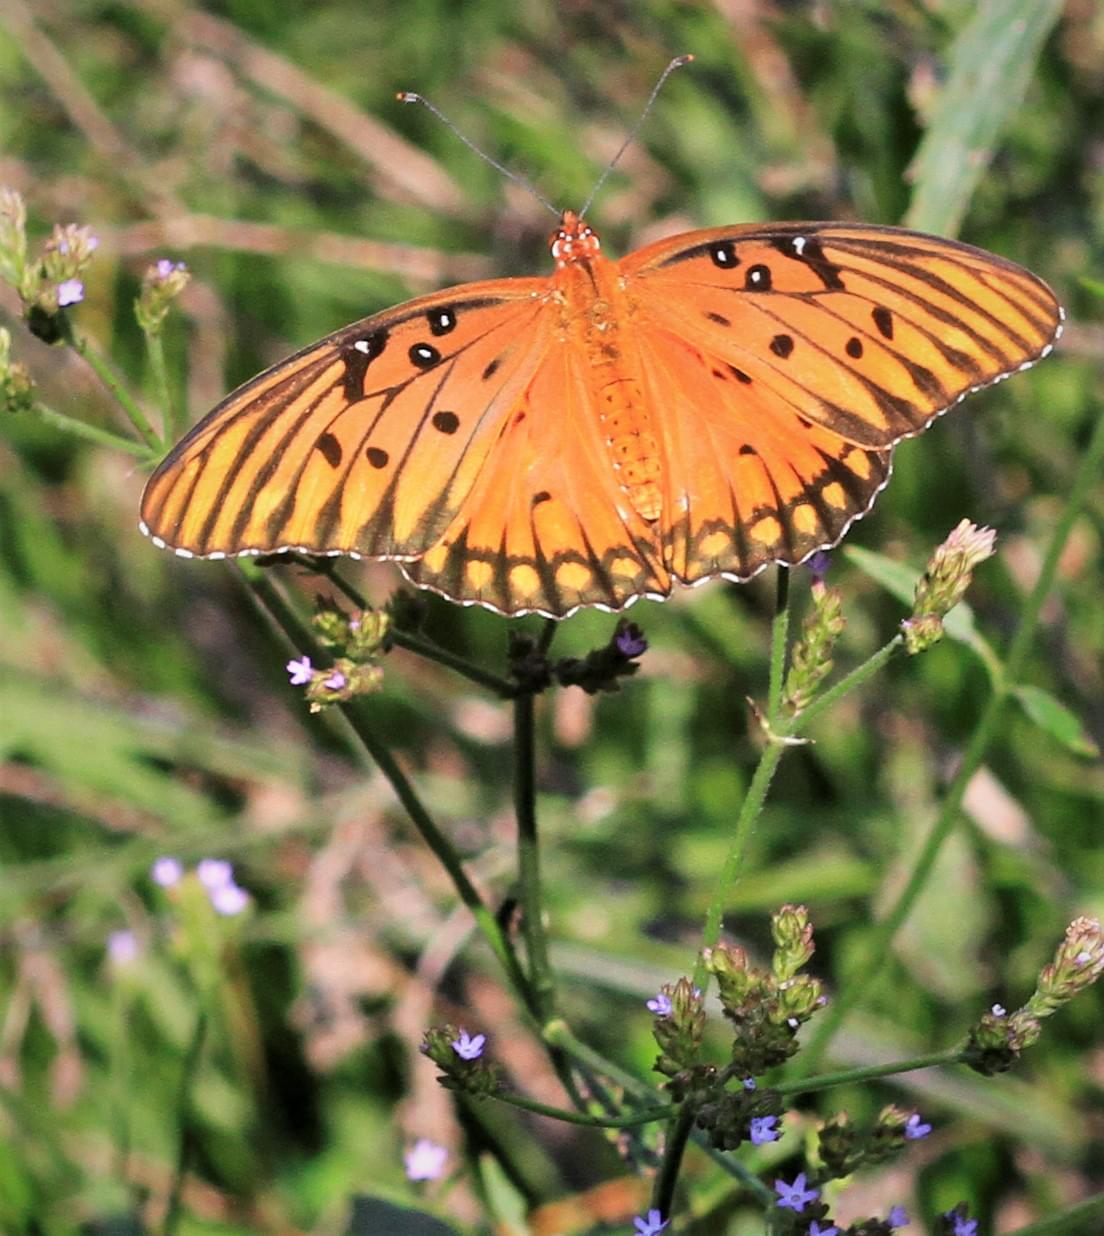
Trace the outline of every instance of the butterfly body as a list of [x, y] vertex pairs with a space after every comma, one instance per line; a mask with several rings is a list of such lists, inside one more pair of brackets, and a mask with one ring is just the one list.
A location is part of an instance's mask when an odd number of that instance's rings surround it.
[[746, 579], [771, 562], [793, 564], [837, 541], [889, 480], [892, 448], [971, 392], [1029, 366], [1049, 351], [1061, 328], [1062, 312], [1047, 286], [1021, 267], [972, 247], [895, 228], [825, 223], [754, 225], [687, 233], [611, 261], [590, 226], [568, 211], [549, 241], [555, 268], [550, 278], [492, 280], [426, 296], [343, 329], [240, 387], [193, 429], [153, 474], [143, 497], [142, 531], [183, 556], [220, 557], [294, 549], [398, 561], [414, 584], [505, 613], [564, 615], [588, 604], [618, 610], [639, 596], [666, 597], [675, 585], [716, 577]]

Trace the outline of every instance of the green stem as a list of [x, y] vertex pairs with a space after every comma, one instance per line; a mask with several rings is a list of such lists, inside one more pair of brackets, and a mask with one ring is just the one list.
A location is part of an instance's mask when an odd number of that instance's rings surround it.
[[694, 1105], [686, 1100], [668, 1124], [666, 1142], [662, 1161], [654, 1183], [652, 1198], [652, 1205], [660, 1211], [661, 1219], [669, 1218], [673, 1206], [674, 1194], [687, 1144], [694, 1125], [696, 1113]]
[[177, 1093], [176, 1107], [179, 1135], [176, 1162], [169, 1192], [163, 1228], [163, 1236], [172, 1236], [179, 1223], [182, 1207], [182, 1192], [192, 1145], [189, 1121], [191, 1102], [191, 1089], [197, 1074], [208, 1025], [207, 1009], [202, 1008], [198, 1014], [192, 1036], [186, 1051]]
[[953, 1048], [921, 1055], [910, 1059], [889, 1064], [865, 1066], [787, 1082], [769, 1088], [782, 1095], [805, 1094], [838, 1086], [896, 1075], [926, 1068], [960, 1063], [963, 1057], [962, 1048]]
[[542, 1036], [546, 1042], [560, 1048], [581, 1065], [608, 1078], [628, 1094], [655, 1104], [661, 1096], [650, 1086], [574, 1036], [567, 1024], [562, 1018], [554, 1018], [542, 1027]]
[[672, 1104], [660, 1105], [614, 1117], [605, 1117], [559, 1108], [538, 1102], [513, 1093], [499, 1092], [492, 1097], [512, 1106], [570, 1124], [603, 1128], [631, 1128], [655, 1122], [669, 1117], [676, 1110]]
[[1091, 1225], [1080, 1226], [1081, 1221], [1095, 1220], [1104, 1214], [1104, 1193], [1099, 1193], [1057, 1214], [1014, 1230], [1010, 1236], [1086, 1236], [1100, 1232], [1100, 1225], [1095, 1222]]
[[[339, 705], [353, 731], [389, 783], [422, 838], [449, 875], [460, 899], [472, 914], [476, 924], [494, 953], [519, 997], [532, 1016], [540, 1022], [539, 1006], [515, 954], [496, 919], [466, 875], [458, 855], [445, 835], [437, 826], [389, 749], [375, 735], [358, 703], [352, 701]], [[248, 563], [237, 563], [238, 570], [260, 603], [299, 651], [317, 657], [318, 653], [313, 636], [260, 568]]]
[[33, 410], [34, 414], [47, 423], [69, 434], [146, 459], [153, 458], [153, 452], [143, 444], [124, 437], [110, 430], [93, 425], [69, 416], [36, 401]]
[[91, 343], [87, 338], [73, 333], [70, 328], [68, 335], [68, 342], [96, 373], [102, 383], [114, 397], [132, 424], [152, 451], [159, 454], [164, 450], [164, 445], [150, 424], [145, 414], [127, 389], [109, 361]]
[[790, 572], [786, 566], [780, 564], [777, 568], [775, 617], [772, 623], [769, 679], [768, 718], [772, 725], [778, 721], [785, 675], [785, 664], [789, 623], [789, 609], [788, 605]]
[[164, 351], [163, 338], [160, 331], [147, 331], [145, 335], [148, 353], [153, 373], [163, 417], [164, 436], [166, 441], [174, 441], [184, 432], [182, 409], [175, 409]]
[[957, 823], [965, 791], [994, 740], [1006, 700], [1018, 684], [1044, 604], [1052, 588], [1060, 556], [1104, 456], [1104, 416], [1097, 423], [1073, 483], [1066, 506], [1054, 530], [1037, 580], [1024, 604], [1020, 621], [1010, 644], [1003, 675], [995, 684], [965, 751], [959, 767], [944, 796], [942, 807], [915, 861], [911, 875], [883, 920], [875, 926], [864, 954], [826, 1012], [794, 1069], [799, 1077], [816, 1069], [835, 1033], [859, 1000], [873, 987], [891, 953], [891, 943], [911, 911], [933, 869], [940, 850]]
[[862, 685], [884, 667], [896, 652], [903, 647], [903, 636], [897, 635], [865, 661], [820, 695], [796, 717], [790, 728], [793, 733], [805, 732], [810, 724], [851, 692]]
[[522, 930], [525, 938], [531, 988], [542, 1025], [553, 1016], [555, 1003], [554, 978], [550, 964], [544, 926], [535, 799], [535, 758], [534, 697], [527, 692], [514, 699], [514, 794], [518, 833], [518, 882], [522, 916]]

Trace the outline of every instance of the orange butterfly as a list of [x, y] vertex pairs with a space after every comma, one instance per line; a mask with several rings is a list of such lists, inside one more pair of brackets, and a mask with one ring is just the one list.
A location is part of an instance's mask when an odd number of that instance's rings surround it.
[[1047, 356], [1061, 331], [1063, 312], [1047, 285], [1021, 267], [977, 248], [897, 228], [833, 223], [760, 224], [684, 233], [613, 261], [603, 256], [595, 230], [568, 210], [550, 238], [554, 275], [471, 283], [409, 302], [345, 328], [279, 364], [234, 392], [189, 433], [153, 474], [142, 497], [142, 532], [182, 556], [215, 558], [290, 550], [396, 561], [414, 585], [509, 615], [534, 612], [560, 618], [585, 605], [619, 610], [638, 597], [666, 598], [674, 586], [719, 577], [745, 581], [770, 563], [795, 564], [838, 541], [888, 482], [893, 447], [965, 397]]

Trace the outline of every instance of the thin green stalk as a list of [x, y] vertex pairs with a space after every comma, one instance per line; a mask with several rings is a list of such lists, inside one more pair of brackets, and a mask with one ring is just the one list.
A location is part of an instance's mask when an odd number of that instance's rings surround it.
[[659, 1121], [670, 1116], [676, 1110], [672, 1104], [659, 1105], [620, 1116], [603, 1117], [556, 1107], [538, 1102], [513, 1093], [500, 1092], [495, 1094], [495, 1099], [524, 1110], [549, 1117], [570, 1124], [602, 1128], [632, 1128]]
[[601, 1054], [587, 1044], [576, 1038], [563, 1018], [554, 1018], [542, 1027], [542, 1036], [546, 1042], [561, 1048], [578, 1063], [608, 1078], [627, 1093], [639, 1099], [645, 1099], [653, 1103], [661, 1097], [655, 1089]]
[[[375, 735], [358, 703], [351, 701], [338, 705], [358, 738], [391, 786], [422, 838], [449, 875], [460, 899], [472, 914], [476, 924], [502, 966], [512, 986], [530, 1014], [540, 1022], [539, 1006], [515, 954], [495, 917], [470, 881], [454, 848], [432, 818], [389, 749]], [[259, 568], [242, 562], [237, 568], [258, 601], [299, 651], [317, 654], [313, 635]]]
[[1061, 1213], [1016, 1229], [1009, 1236], [1089, 1236], [1102, 1230], [1098, 1221], [1104, 1214], [1104, 1193], [1099, 1193], [1064, 1210]]
[[172, 1236], [179, 1224], [182, 1206], [182, 1192], [192, 1145], [189, 1123], [191, 1103], [191, 1091], [197, 1074], [208, 1025], [207, 1009], [202, 1007], [198, 1014], [192, 1036], [186, 1051], [177, 1092], [176, 1107], [177, 1125], [179, 1133], [176, 1164], [170, 1185], [163, 1228], [163, 1236]]
[[541, 1024], [547, 1022], [554, 1014], [555, 990], [543, 920], [543, 908], [535, 800], [535, 758], [534, 697], [526, 692], [514, 699], [514, 795], [518, 834], [518, 884], [522, 915], [522, 929], [526, 944], [530, 983]]
[[180, 437], [185, 427], [183, 423], [183, 408], [175, 407], [165, 358], [163, 337], [160, 331], [147, 331], [145, 335], [148, 353], [163, 417], [164, 436], [166, 441], [174, 441]]
[[164, 444], [153, 429], [147, 417], [125, 386], [106, 357], [97, 350], [86, 337], [77, 335], [70, 330], [68, 341], [74, 349], [89, 365], [116, 400], [129, 420], [152, 451], [159, 454], [164, 450]]
[[925, 1068], [956, 1064], [960, 1063], [963, 1057], [962, 1049], [958, 1047], [925, 1054], [889, 1064], [865, 1066], [787, 1082], [770, 1088], [782, 1095], [806, 1094], [843, 1085], [907, 1073]]
[[903, 647], [903, 636], [896, 635], [865, 662], [858, 666], [821, 694], [796, 717], [790, 728], [790, 732], [795, 734], [805, 732], [809, 725], [851, 692], [863, 684], [883, 668], [897, 651]]
[[777, 568], [775, 617], [772, 623], [769, 680], [768, 719], [772, 725], [778, 721], [785, 675], [785, 668], [789, 622], [789, 593], [790, 571], [786, 566], [780, 564]]
[[668, 1125], [666, 1142], [662, 1161], [653, 1186], [652, 1204], [664, 1219], [669, 1217], [673, 1208], [674, 1194], [687, 1144], [694, 1126], [696, 1111], [691, 1101], [685, 1101]]
[[875, 927], [864, 955], [827, 1009], [803, 1054], [795, 1061], [795, 1073], [801, 1078], [817, 1068], [834, 1034], [857, 1003], [876, 983], [891, 952], [891, 943], [911, 911], [933, 869], [940, 850], [957, 823], [966, 789], [994, 740], [1006, 700], [1018, 684], [1045, 601], [1052, 588], [1058, 561], [1104, 457], [1104, 416], [1097, 422], [1070, 491], [1068, 501], [1051, 537], [1037, 581], [1025, 601], [1020, 621], [1010, 644], [1002, 678], [995, 683], [965, 751], [959, 767], [946, 792], [942, 807], [915, 861], [912, 872], [888, 913]]
[[98, 444], [111, 447], [148, 460], [154, 456], [149, 447], [104, 428], [90, 424], [57, 411], [41, 403], [36, 402], [33, 410], [35, 415], [47, 423], [67, 433]]

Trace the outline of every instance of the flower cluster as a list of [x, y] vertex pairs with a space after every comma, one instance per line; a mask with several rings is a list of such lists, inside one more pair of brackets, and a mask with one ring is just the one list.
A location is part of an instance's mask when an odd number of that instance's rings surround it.
[[37, 258], [29, 257], [26, 230], [26, 210], [21, 196], [13, 190], [4, 189], [0, 191], [0, 278], [15, 289], [23, 304], [25, 317], [32, 332], [49, 344], [63, 339], [65, 327], [59, 317], [60, 311], [82, 301], [85, 295], [83, 275], [99, 242], [89, 229], [73, 224], [55, 226]]
[[1035, 992], [1023, 1007], [1010, 1014], [1000, 1005], [994, 1005], [970, 1031], [964, 1057], [965, 1062], [983, 1075], [992, 1075], [1009, 1069], [1025, 1048], [1036, 1042], [1041, 1033], [1041, 1021], [1055, 1012], [1079, 993], [1096, 982], [1104, 971], [1104, 929], [1096, 918], [1080, 917], [1070, 924], [1053, 960], [1040, 972]]
[[7, 330], [0, 328], [0, 413], [5, 412], [19, 413], [29, 411], [34, 405], [34, 384], [27, 369], [22, 363], [10, 359], [11, 337]]
[[426, 1138], [420, 1138], [403, 1154], [404, 1170], [408, 1179], [414, 1182], [421, 1182], [439, 1178], [443, 1173], [448, 1157], [448, 1150]]
[[147, 268], [143, 278], [141, 290], [135, 301], [135, 312], [138, 323], [143, 332], [150, 335], [160, 332], [172, 303], [183, 291], [191, 277], [184, 263], [163, 258]]
[[[236, 883], [232, 865], [229, 861], [206, 857], [198, 862], [194, 871], [194, 878], [206, 893], [212, 907], [219, 914], [229, 917], [238, 916], [251, 904], [250, 894]], [[179, 860], [170, 856], [162, 856], [153, 863], [150, 872], [151, 880], [162, 888], [173, 888], [185, 878], [185, 871]]]
[[825, 1178], [843, 1178], [855, 1172], [859, 1167], [884, 1161], [900, 1153], [910, 1141], [922, 1140], [932, 1132], [932, 1125], [924, 1121], [918, 1113], [906, 1113], [892, 1104], [881, 1111], [872, 1129], [860, 1130], [853, 1128], [846, 1113], [839, 1113], [822, 1124], [818, 1138], [818, 1154]]
[[495, 1066], [485, 1058], [486, 1037], [481, 1034], [472, 1036], [464, 1029], [449, 1024], [429, 1029], [425, 1034], [420, 1049], [440, 1070], [438, 1080], [442, 1086], [478, 1098], [489, 1097], [501, 1089], [501, 1079]]
[[964, 518], [934, 552], [917, 584], [912, 615], [902, 623], [906, 649], [911, 654], [922, 652], [939, 641], [943, 634], [943, 620], [951, 609], [961, 601], [971, 581], [974, 568], [993, 554], [996, 533], [991, 529], [978, 527]]
[[510, 676], [521, 692], [539, 693], [556, 682], [562, 686], [578, 686], [588, 693], [613, 692], [619, 689], [618, 679], [634, 675], [639, 668], [638, 660], [649, 647], [641, 628], [622, 618], [607, 644], [588, 653], [584, 658], [566, 657], [551, 662], [534, 637], [518, 632], [511, 632], [509, 650]]
[[795, 716], [808, 707], [824, 679], [831, 672], [833, 648], [846, 623], [842, 610], [842, 594], [816, 577], [811, 586], [813, 608], [804, 621], [802, 635], [794, 645], [783, 694], [783, 704], [789, 714]]
[[311, 713], [327, 706], [379, 690], [384, 674], [377, 660], [389, 647], [389, 618], [385, 612], [366, 610], [349, 615], [332, 604], [320, 602], [312, 620], [320, 642], [332, 655], [332, 664], [325, 668], [315, 667], [307, 654], [289, 661], [286, 666], [292, 686], [305, 686]]
[[699, 1089], [712, 1080], [716, 1071], [712, 1066], [698, 1064], [706, 1018], [703, 994], [688, 978], [682, 977], [676, 983], [664, 985], [654, 999], [646, 1005], [655, 1015], [653, 1034], [660, 1050], [654, 1068], [670, 1079], [668, 1086], [676, 1100], [680, 1100], [692, 1089]]

